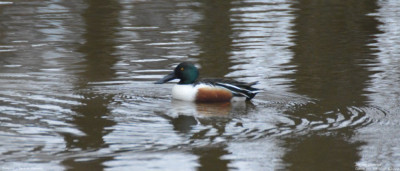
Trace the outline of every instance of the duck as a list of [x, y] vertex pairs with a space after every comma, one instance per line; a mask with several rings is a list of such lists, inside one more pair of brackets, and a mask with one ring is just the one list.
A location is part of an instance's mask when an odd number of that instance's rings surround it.
[[154, 83], [157, 84], [162, 84], [170, 81], [175, 79], [179, 79], [179, 81], [172, 89], [172, 98], [175, 99], [184, 101], [201, 102], [209, 103], [216, 102], [229, 102], [235, 97], [245, 97], [246, 101], [248, 101], [254, 98], [256, 94], [261, 90], [253, 87], [258, 82], [247, 83], [228, 79], [210, 78], [199, 79], [199, 72], [195, 65], [189, 62], [182, 62], [170, 73]]

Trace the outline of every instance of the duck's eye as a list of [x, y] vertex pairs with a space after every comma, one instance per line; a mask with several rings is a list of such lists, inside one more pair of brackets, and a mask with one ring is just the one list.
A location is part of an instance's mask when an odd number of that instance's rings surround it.
[[183, 66], [182, 68], [180, 68], [181, 71], [185, 71], [184, 70]]

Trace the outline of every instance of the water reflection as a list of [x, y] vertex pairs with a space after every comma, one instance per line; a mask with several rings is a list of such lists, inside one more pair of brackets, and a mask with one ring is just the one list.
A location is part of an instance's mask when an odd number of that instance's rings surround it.
[[114, 68], [118, 70], [117, 74], [119, 79], [126, 80], [127, 78], [141, 81], [145, 80], [150, 81], [161, 76], [160, 72], [165, 72], [165, 69], [171, 69], [177, 63], [188, 60], [195, 60], [193, 59], [188, 59], [188, 56], [196, 56], [199, 52], [198, 47], [194, 42], [199, 33], [190, 26], [197, 24], [201, 15], [195, 10], [191, 9], [196, 3], [185, 1], [175, 1], [167, 0], [165, 1], [150, 1], [146, 2], [138, 1], [120, 1], [123, 9], [120, 14], [121, 27], [118, 33], [119, 50], [115, 53], [121, 59]]
[[[231, 169], [246, 170], [302, 170], [325, 169], [327, 165], [337, 170], [356, 170], [356, 166], [363, 168], [374, 164], [382, 170], [397, 166], [398, 156], [399, 95], [398, 24], [399, 4], [396, 0], [378, 1], [381, 8], [377, 10], [376, 1], [347, 1], [275, 0], [189, 1], [183, 0], [147, 1], [113, 0], [109, 1], [19, 0], [9, 4], [0, 3], [0, 139], [1, 169], [16, 170], [33, 166], [55, 170], [69, 169], [74, 170], [106, 169], [115, 170], [180, 170], [227, 170]], [[243, 81], [259, 81], [258, 87], [266, 91], [261, 93], [250, 103], [196, 104], [171, 100], [171, 84], [158, 86], [151, 83], [166, 73], [177, 63], [188, 60], [200, 64], [202, 77], [229, 77]]]
[[97, 157], [93, 159], [83, 160], [80, 161], [73, 158], [69, 158], [63, 161], [62, 164], [66, 166], [65, 170], [104, 170], [105, 168], [106, 167], [100, 164], [102, 163], [113, 160], [113, 157]]
[[[225, 76], [232, 77], [246, 81], [259, 81], [258, 87], [264, 90], [272, 90], [268, 94], [282, 94], [287, 93], [286, 87], [284, 87], [284, 83], [288, 83], [289, 79], [282, 79], [281, 76], [293, 72], [290, 65], [282, 65], [289, 62], [293, 55], [289, 48], [293, 46], [292, 33], [295, 32], [292, 28], [292, 20], [296, 17], [292, 14], [295, 9], [290, 6], [293, 2], [285, 0], [276, 0], [272, 3], [268, 1], [247, 0], [245, 1], [233, 1], [233, 5], [231, 9], [232, 39], [232, 49], [230, 59], [234, 65], [231, 68], [232, 71]], [[263, 98], [265, 101], [270, 99], [258, 95], [258, 99]]]
[[[223, 138], [226, 133], [226, 126], [232, 121], [231, 110], [233, 108], [231, 103], [217, 103], [213, 104], [201, 103], [195, 103], [180, 101], [173, 101], [172, 104], [173, 114], [177, 115], [176, 117], [166, 116], [162, 116], [167, 119], [169, 119], [175, 130], [184, 135], [183, 136], [189, 138], [191, 144], [199, 144], [189, 151], [199, 157], [198, 162], [201, 165], [196, 169], [201, 170], [227, 170], [229, 161], [231, 160], [223, 159], [223, 156], [229, 154], [230, 152], [226, 150], [227, 145], [224, 142]], [[205, 129], [193, 130], [195, 125], [200, 125]], [[237, 110], [244, 105], [238, 105], [241, 107], [235, 107]], [[206, 145], [202, 145], [204, 140]]]
[[[196, 42], [200, 48], [200, 54], [196, 56], [199, 60], [200, 65], [205, 67], [200, 69], [201, 77], [222, 77], [228, 73], [231, 65], [229, 58], [229, 53], [231, 50], [232, 38], [231, 40], [232, 29], [232, 25], [230, 21], [230, 12], [232, 1], [219, 1], [207, 0], [201, 2], [203, 7], [201, 12], [203, 17], [197, 24], [194, 29], [201, 33], [197, 38]], [[198, 162], [200, 165], [197, 170], [227, 170], [227, 164], [231, 161], [220, 158], [228, 153], [224, 147], [224, 145], [220, 146], [214, 147], [197, 147], [190, 152], [200, 157]], [[225, 132], [226, 124], [230, 122], [230, 119], [217, 120], [209, 119], [203, 121], [199, 121], [204, 125], [210, 125], [213, 127], [198, 131], [191, 136], [190, 139], [195, 140], [205, 140], [209, 139], [213, 143], [217, 137], [221, 137]], [[196, 104], [195, 109], [199, 114], [199, 116], [227, 116], [229, 113], [231, 108], [230, 104]], [[215, 133], [211, 132], [215, 129]]]
[[323, 136], [319, 135], [311, 135], [304, 137], [295, 137], [286, 139], [287, 143], [286, 142], [285, 147], [290, 150], [283, 156], [283, 160], [285, 161], [286, 169], [291, 170], [357, 170], [355, 163], [360, 160], [359, 151], [359, 147], [366, 144], [358, 142], [354, 143], [349, 143], [347, 139], [345, 139], [340, 135]]
[[182, 115], [186, 115], [191, 114], [189, 115], [208, 116], [227, 116], [229, 115], [232, 108], [233, 107], [244, 107], [245, 104], [243, 103], [238, 102], [234, 103], [197, 103], [182, 101], [177, 100], [173, 100], [172, 103], [172, 109], [174, 109], [176, 114]]
[[230, 153], [226, 148], [226, 145], [216, 145], [214, 146], [213, 146], [198, 148], [193, 149], [192, 153], [199, 156], [198, 163], [201, 165], [196, 169], [200, 171], [219, 170], [227, 170], [229, 169], [228, 165], [230, 162], [230, 160], [224, 159], [222, 157]]
[[[106, 118], [110, 113], [109, 105], [113, 99], [114, 94], [109, 94], [105, 95], [96, 93], [90, 91], [90, 82], [105, 81], [112, 80], [115, 76], [115, 72], [112, 68], [117, 61], [116, 56], [112, 54], [115, 50], [116, 29], [119, 25], [118, 19], [120, 8], [118, 1], [98, 0], [87, 0], [88, 7], [82, 15], [83, 19], [86, 24], [86, 31], [83, 36], [86, 41], [78, 50], [84, 54], [85, 61], [81, 64], [83, 67], [83, 72], [79, 74], [79, 82], [76, 83], [76, 93], [82, 96], [81, 105], [73, 109], [76, 113], [69, 122], [77, 127], [84, 135], [63, 134], [68, 151], [74, 151], [78, 148], [84, 151], [96, 151], [109, 146], [104, 141], [103, 137], [112, 131], [111, 127], [117, 122]], [[84, 160], [74, 157], [65, 159], [62, 163], [71, 169], [88, 168], [92, 168], [104, 169], [103, 163], [114, 158], [110, 157], [92, 159], [88, 156], [83, 156]]]
[[[236, 116], [245, 114], [247, 111], [253, 107], [251, 103], [235, 102], [237, 103], [196, 103], [174, 100], [171, 102], [172, 108], [166, 114], [161, 112], [160, 116], [168, 120], [172, 124], [174, 129], [180, 133], [190, 135], [190, 139], [209, 140], [212, 142], [215, 138], [224, 136], [225, 130], [225, 126], [232, 121], [232, 118]], [[193, 127], [197, 125], [201, 125], [206, 128], [204, 129], [192, 131]], [[211, 131], [211, 134], [206, 134]]]
[[[85, 27], [86, 31], [83, 36], [85, 39], [85, 43], [77, 50], [85, 55], [85, 61], [81, 64], [85, 67], [81, 77], [82, 81], [81, 85], [84, 86], [89, 82], [102, 81], [109, 80], [115, 77], [115, 71], [112, 66], [117, 62], [117, 57], [113, 53], [116, 49], [116, 45], [115, 38], [117, 40], [116, 29], [119, 25], [119, 12], [121, 8], [118, 1], [115, 0], [111, 1], [103, 1], [89, 0], [85, 2], [88, 4], [88, 8], [84, 12], [82, 16], [86, 25]], [[100, 16], [98, 11], [103, 11]]]
[[232, 32], [232, 25], [230, 21], [230, 17], [231, 1], [219, 1], [207, 0], [202, 2], [202, 11], [203, 19], [199, 21], [195, 27], [201, 34], [197, 37], [196, 43], [199, 45], [201, 53], [197, 57], [201, 66], [208, 67], [203, 69], [200, 68], [201, 76], [206, 77], [222, 77], [228, 73], [229, 73], [229, 69], [232, 64], [229, 58], [232, 44], [232, 40], [231, 36]]
[[77, 114], [73, 116], [72, 120], [69, 122], [77, 127], [81, 132], [82, 130], [83, 135], [64, 134], [64, 136], [66, 143], [67, 149], [72, 150], [75, 148], [79, 148], [83, 150], [96, 150], [107, 147], [103, 139], [103, 136], [111, 132], [111, 129], [105, 129], [112, 126], [116, 123], [111, 120], [104, 118], [111, 112], [108, 108], [108, 104], [112, 101], [112, 96], [110, 95], [105, 96], [93, 94], [85, 93], [82, 102], [81, 100], [82, 106], [78, 106], [77, 108], [73, 109]]
[[[307, 0], [302, 0], [295, 4], [297, 18], [294, 21], [293, 29], [298, 31], [295, 35], [295, 44], [292, 48], [294, 56], [289, 65], [294, 65], [296, 70], [295, 74], [289, 74], [288, 78], [293, 79], [292, 86], [293, 91], [317, 99], [317, 101], [288, 112], [298, 125], [307, 120], [307, 125], [316, 130], [335, 129], [341, 130], [331, 132], [327, 135], [298, 136], [284, 139], [284, 143], [289, 152], [285, 154], [283, 158], [288, 165], [288, 169], [306, 168], [311, 169], [325, 169], [327, 165], [342, 168], [354, 169], [355, 163], [359, 158], [358, 149], [362, 143], [350, 143], [347, 136], [353, 136], [355, 128], [366, 125], [369, 121], [363, 109], [357, 110], [352, 109], [368, 105], [367, 89], [370, 78], [375, 72], [367, 66], [376, 60], [375, 52], [368, 47], [374, 35], [380, 31], [377, 29], [378, 21], [372, 17], [366, 15], [378, 9], [375, 1], [324, 1], [324, 3], [317, 3]], [[320, 156], [330, 155], [334, 156], [321, 162]], [[345, 151], [331, 151], [336, 146]], [[336, 125], [341, 122], [348, 123]]]
[[378, 49], [377, 56], [378, 64], [374, 65], [374, 70], [380, 71], [372, 76], [371, 85], [368, 90], [374, 92], [368, 96], [372, 104], [380, 107], [386, 111], [386, 115], [379, 115], [369, 111], [368, 115], [374, 120], [374, 123], [367, 127], [361, 128], [358, 135], [355, 139], [361, 139], [369, 144], [361, 147], [360, 152], [362, 159], [356, 164], [360, 169], [373, 170], [400, 170], [400, 158], [399, 154], [400, 144], [400, 137], [398, 133], [398, 129], [400, 124], [400, 110], [399, 106], [400, 102], [400, 76], [400, 27], [399, 23], [400, 19], [400, 1], [392, 0], [385, 1], [378, 1], [379, 9], [375, 12], [368, 15], [377, 18], [381, 23], [378, 27], [381, 33], [376, 34], [376, 41], [370, 43], [371, 47]]

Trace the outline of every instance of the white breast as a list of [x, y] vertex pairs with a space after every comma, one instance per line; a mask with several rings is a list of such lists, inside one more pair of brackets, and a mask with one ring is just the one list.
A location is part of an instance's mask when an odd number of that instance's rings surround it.
[[172, 92], [172, 97], [175, 99], [186, 101], [195, 101], [197, 92], [198, 92], [198, 89], [202, 87], [206, 87], [208, 85], [201, 84], [194, 86], [190, 84], [183, 85], [179, 84], [177, 84], [173, 87]]

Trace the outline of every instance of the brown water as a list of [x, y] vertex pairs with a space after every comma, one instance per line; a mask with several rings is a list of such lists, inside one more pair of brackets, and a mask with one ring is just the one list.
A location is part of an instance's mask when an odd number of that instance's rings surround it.
[[[256, 170], [400, 170], [400, 4], [398, 0], [340, 1], [332, 0], [320, 1], [304, 0], [298, 1], [282, 0], [264, 1], [260, 0], [206, 1], [165, 0], [160, 1], [94, 0], [79, 1], [53, 0], [3, 0], [0, 4], [0, 170]], [[171, 100], [172, 84], [156, 85], [152, 83], [169, 72], [174, 66], [184, 60], [199, 64], [202, 77], [224, 77], [244, 81], [259, 81], [257, 87], [264, 90], [250, 103], [238, 102], [227, 104], [198, 104]]]

